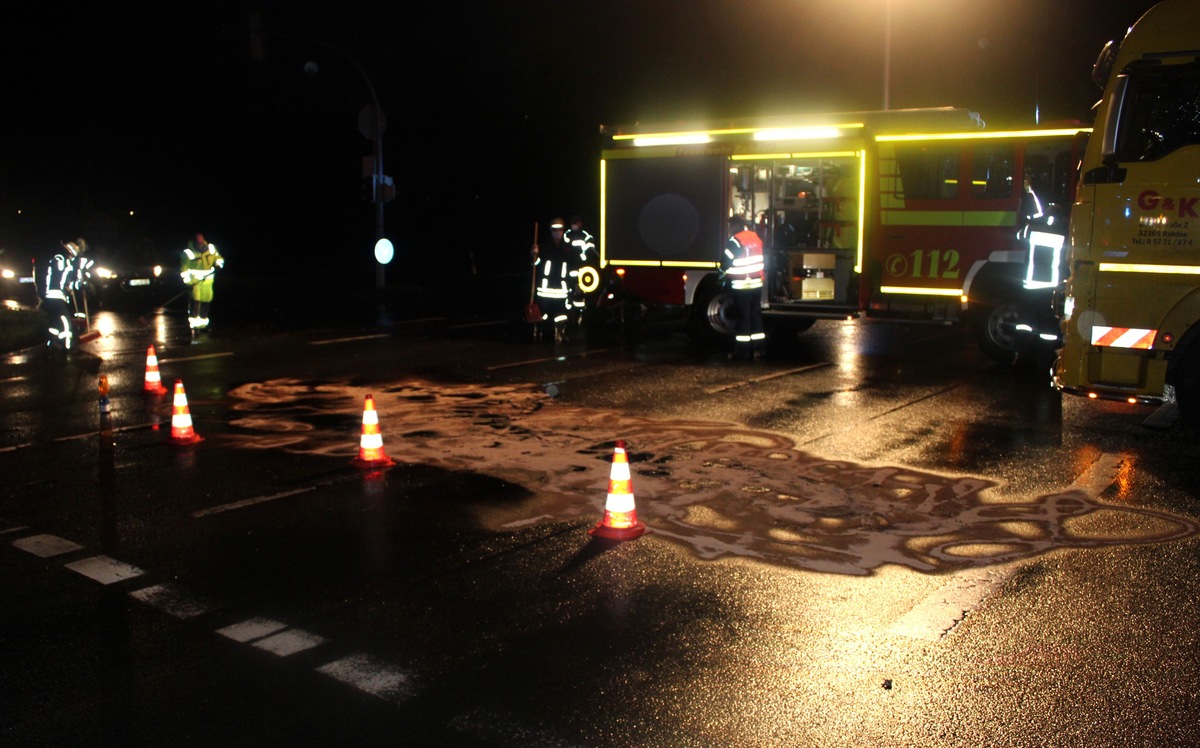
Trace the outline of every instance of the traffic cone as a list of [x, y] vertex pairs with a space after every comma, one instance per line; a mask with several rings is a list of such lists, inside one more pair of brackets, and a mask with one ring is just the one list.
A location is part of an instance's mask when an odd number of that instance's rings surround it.
[[631, 477], [624, 440], [616, 441], [610, 474], [609, 487], [603, 520], [588, 532], [593, 536], [616, 540], [625, 540], [637, 538], [647, 531], [646, 526], [637, 519], [634, 496], [631, 485]]
[[396, 464], [384, 452], [378, 417], [374, 403], [373, 396], [368, 394], [365, 399], [363, 412], [359, 455], [350, 463], [355, 466], [365, 468], [376, 468], [390, 466]]
[[148, 347], [146, 362], [146, 366], [143, 393], [149, 395], [161, 395], [166, 394], [167, 390], [162, 383], [156, 353], [152, 345]]
[[192, 422], [183, 385], [181, 380], [176, 380], [174, 391], [174, 396], [172, 412], [171, 433], [168, 442], [178, 445], [191, 445], [203, 440], [195, 433]]

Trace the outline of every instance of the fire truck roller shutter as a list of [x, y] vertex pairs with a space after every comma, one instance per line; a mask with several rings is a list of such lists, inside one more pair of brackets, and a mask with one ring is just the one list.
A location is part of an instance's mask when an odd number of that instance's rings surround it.
[[620, 260], [717, 262], [724, 243], [725, 219], [722, 187], [727, 177], [727, 161], [723, 155], [698, 157], [647, 157], [614, 159], [608, 162], [607, 175], [606, 260], [620, 264]]

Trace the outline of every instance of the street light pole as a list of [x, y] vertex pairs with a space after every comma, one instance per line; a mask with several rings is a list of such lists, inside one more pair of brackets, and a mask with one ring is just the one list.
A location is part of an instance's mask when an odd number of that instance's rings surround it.
[[886, 111], [890, 109], [890, 72], [892, 37], [892, 0], [885, 0], [885, 28], [883, 74], [883, 110]]
[[[343, 56], [361, 76], [371, 97], [374, 119], [371, 135], [374, 162], [372, 175], [373, 185], [372, 195], [375, 206], [375, 240], [376, 244], [385, 237], [385, 217], [383, 147], [384, 116], [375, 87], [370, 77], [356, 59], [345, 49], [333, 43], [318, 39], [301, 37], [275, 32], [262, 30], [260, 26], [261, 20], [252, 16], [252, 47], [257, 36], [270, 36], [324, 47], [332, 50]], [[384, 264], [376, 259], [376, 289], [383, 289], [385, 285]], [[261, 44], [257, 44], [256, 55], [262, 55]]]

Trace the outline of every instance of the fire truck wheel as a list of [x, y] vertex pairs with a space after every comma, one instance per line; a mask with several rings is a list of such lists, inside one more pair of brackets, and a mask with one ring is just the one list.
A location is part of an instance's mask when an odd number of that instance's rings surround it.
[[690, 330], [692, 337], [699, 342], [719, 342], [728, 340], [736, 333], [737, 311], [735, 300], [732, 292], [725, 289], [718, 288], [702, 296], [698, 295], [691, 311]]
[[1010, 302], [1003, 302], [978, 313], [973, 324], [976, 341], [982, 351], [991, 359], [1002, 364], [1013, 364], [1017, 356], [1017, 343], [1015, 326], [1021, 316], [1017, 305]]
[[1185, 421], [1195, 430], [1200, 431], [1200, 342], [1193, 342], [1180, 364], [1176, 380], [1176, 398], [1180, 412]]

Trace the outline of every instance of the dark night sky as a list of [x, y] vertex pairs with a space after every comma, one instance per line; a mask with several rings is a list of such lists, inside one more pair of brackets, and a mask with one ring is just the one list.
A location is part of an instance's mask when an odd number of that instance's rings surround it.
[[[467, 245], [482, 243], [485, 271], [521, 261], [534, 220], [579, 210], [594, 223], [599, 124], [872, 109], [881, 107], [886, 0], [694, 0], [573, 2], [510, 0], [503, 2], [433, 3], [422, 9], [399, 3], [259, 3], [265, 31], [326, 41], [350, 52], [372, 78], [389, 119], [384, 145], [386, 171], [397, 179], [399, 199], [388, 206], [388, 232], [406, 258], [444, 245], [458, 259]], [[0, 121], [0, 246], [45, 245], [79, 233], [151, 236], [176, 249], [198, 228], [237, 259], [288, 257], [369, 278], [373, 210], [359, 199], [361, 161], [371, 144], [357, 132], [357, 114], [368, 98], [362, 78], [338, 52], [268, 34], [263, 62], [250, 60], [247, 4], [212, 2], [180, 10], [177, 4], [149, 4], [137, 11], [94, 5], [70, 13], [51, 3], [0, 30], [0, 79], [5, 105]], [[1098, 94], [1087, 77], [1103, 42], [1121, 34], [1154, 0], [892, 0], [891, 107], [956, 105], [978, 110], [990, 124], [1032, 124], [1036, 103], [1044, 120], [1084, 118]], [[317, 62], [316, 76], [301, 72], [307, 61]]]

